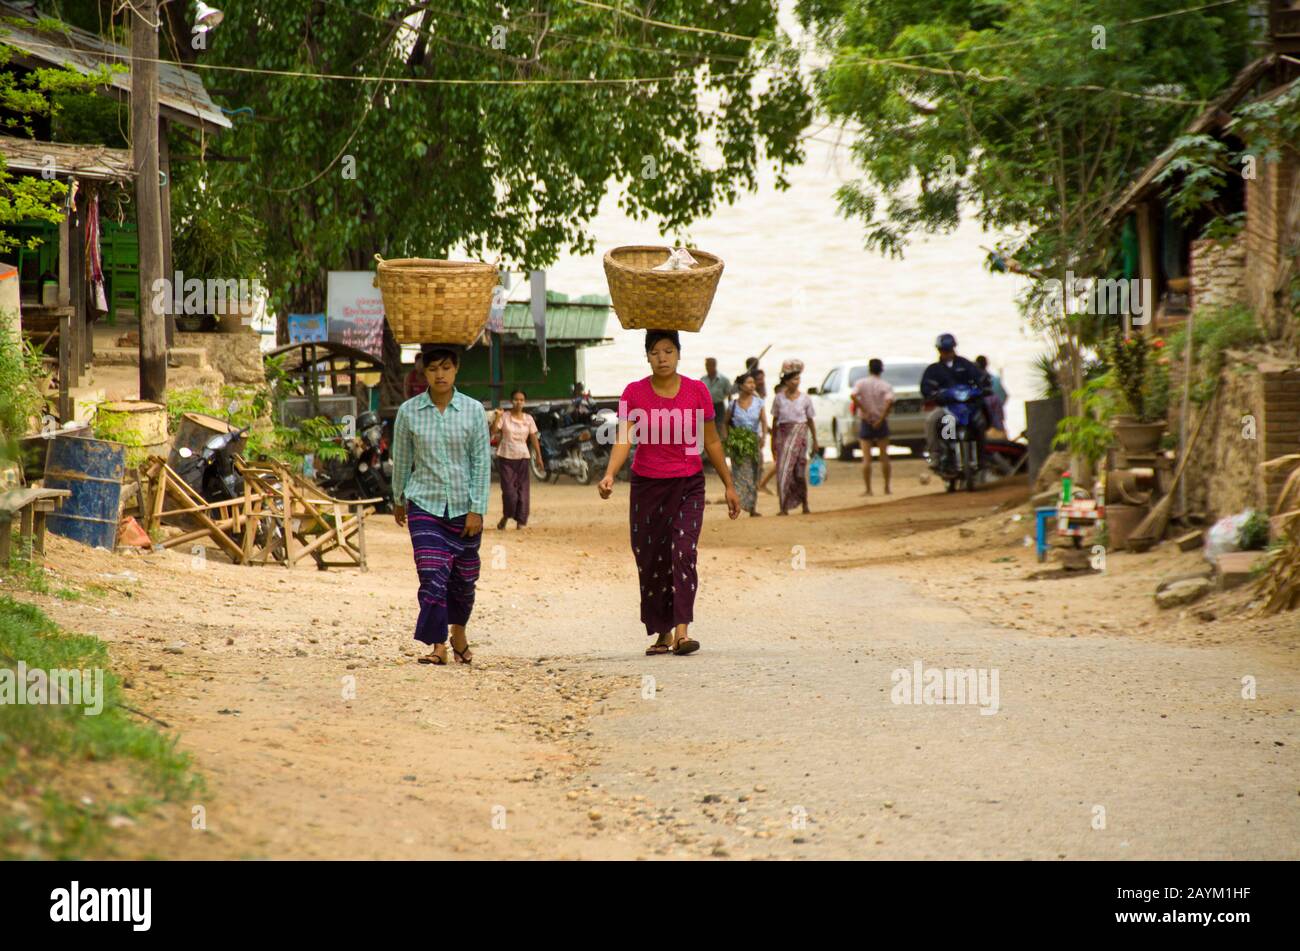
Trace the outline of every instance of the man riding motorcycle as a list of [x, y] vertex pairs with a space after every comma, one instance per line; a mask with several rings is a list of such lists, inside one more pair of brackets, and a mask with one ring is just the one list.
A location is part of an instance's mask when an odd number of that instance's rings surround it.
[[[950, 387], [963, 386], [974, 388], [981, 394], [990, 392], [991, 381], [987, 373], [971, 361], [956, 354], [957, 343], [953, 335], [944, 332], [936, 340], [935, 345], [939, 353], [939, 360], [929, 365], [924, 372], [920, 384], [920, 392], [924, 400], [938, 404], [926, 418], [927, 453], [929, 464], [934, 468], [940, 458], [941, 446], [940, 432], [946, 409], [939, 396]], [[981, 413], [976, 414], [979, 420], [976, 424], [978, 439], [982, 447], [987, 422]]]

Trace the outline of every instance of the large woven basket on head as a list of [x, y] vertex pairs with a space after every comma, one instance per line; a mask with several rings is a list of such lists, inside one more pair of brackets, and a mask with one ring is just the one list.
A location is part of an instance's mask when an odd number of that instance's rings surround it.
[[488, 263], [425, 259], [384, 259], [376, 253], [377, 269], [373, 284], [381, 290], [386, 318], [398, 343], [443, 343], [468, 346], [478, 339], [486, 324], [498, 278], [497, 269]]
[[717, 256], [694, 249], [687, 249], [698, 264], [692, 268], [672, 271], [651, 269], [667, 260], [671, 253], [670, 248], [651, 246], [623, 246], [610, 251], [604, 255], [604, 266], [614, 309], [624, 329], [654, 329], [696, 331], [701, 329], [711, 305], [724, 265]]

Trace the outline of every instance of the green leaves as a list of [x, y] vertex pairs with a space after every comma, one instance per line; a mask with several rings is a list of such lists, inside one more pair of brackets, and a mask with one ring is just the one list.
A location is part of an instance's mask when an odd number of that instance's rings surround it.
[[1052, 274], [1100, 270], [1108, 238], [1101, 226], [1104, 210], [1128, 182], [1171, 138], [1196, 107], [1194, 100], [1222, 86], [1244, 60], [1244, 10], [1227, 7], [1138, 22], [1142, 17], [1171, 12], [1166, 0], [1023, 0], [1014, 4], [971, 0], [802, 0], [797, 7], [802, 20], [833, 42], [833, 58], [817, 77], [818, 100], [831, 116], [860, 125], [853, 149], [865, 179], [840, 193], [844, 213], [863, 219], [867, 246], [898, 255], [914, 233], [955, 228], [964, 206], [988, 226], [1020, 235], [1009, 253], [1023, 266]]
[[[221, 138], [220, 151], [251, 157], [223, 174], [222, 187], [254, 216], [265, 236], [272, 305], [279, 312], [322, 309], [326, 270], [368, 268], [371, 256], [442, 256], [459, 248], [518, 267], [544, 267], [566, 251], [591, 251], [590, 222], [607, 192], [614, 189], [631, 215], [659, 218], [663, 232], [676, 232], [756, 183], [760, 159], [779, 169], [802, 158], [799, 135], [812, 113], [789, 47], [656, 27], [568, 0], [534, 0], [507, 11], [487, 0], [458, 0], [427, 9], [390, 0], [359, 6], [332, 0], [227, 0], [222, 28], [213, 34], [205, 63], [386, 77], [375, 83], [218, 73], [204, 75], [231, 107], [251, 106], [256, 117]], [[653, 19], [746, 35], [777, 35], [774, 0], [737, 0], [723, 4], [666, 0], [653, 8]], [[355, 181], [340, 174], [344, 155], [355, 157]], [[614, 84], [599, 81], [648, 77], [662, 81]], [[534, 85], [492, 85], [493, 80], [523, 80]], [[714, 142], [722, 159], [703, 161]], [[276, 30], [259, 28], [273, 18]]]

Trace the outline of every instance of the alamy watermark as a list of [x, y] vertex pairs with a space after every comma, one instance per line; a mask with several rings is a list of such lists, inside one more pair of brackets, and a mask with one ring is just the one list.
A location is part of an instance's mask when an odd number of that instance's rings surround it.
[[152, 287], [151, 309], [153, 314], [190, 315], [213, 315], [244, 314], [262, 295], [263, 287], [258, 279], [185, 278], [183, 271], [176, 271], [173, 280], [165, 277], [154, 280]]
[[924, 668], [922, 660], [914, 660], [912, 669], [896, 668], [891, 675], [892, 684], [891, 701], [895, 704], [928, 705], [955, 704], [980, 705], [980, 715], [995, 715], [1000, 709], [999, 672], [998, 668]]
[[1055, 278], [1042, 281], [1043, 294], [1041, 305], [1043, 312], [1110, 316], [1129, 316], [1133, 326], [1144, 326], [1149, 322], [1153, 306], [1153, 290], [1151, 280], [1146, 278], [1119, 279], [1079, 277], [1067, 269], [1065, 281]]
[[[619, 400], [618, 419], [627, 421], [629, 438], [635, 445], [685, 445], [686, 454], [699, 456], [703, 453], [704, 435], [706, 422], [702, 409], [689, 410], [678, 408], [657, 408], [649, 410], [639, 407], [629, 411], [626, 401]], [[603, 429], [597, 433], [597, 440], [604, 444], [614, 437], [614, 431], [607, 432]]]
[[53, 668], [48, 671], [40, 668], [28, 668], [25, 662], [19, 661], [16, 669], [0, 667], [0, 705], [73, 705], [85, 707], [83, 714], [87, 716], [97, 715], [102, 712], [104, 699], [103, 680], [104, 673], [101, 668], [87, 669], [73, 669]]

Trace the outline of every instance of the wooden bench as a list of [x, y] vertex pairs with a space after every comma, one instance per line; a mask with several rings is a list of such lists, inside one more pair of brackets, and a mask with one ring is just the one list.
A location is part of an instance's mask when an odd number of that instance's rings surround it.
[[12, 542], [11, 533], [12, 522], [16, 516], [20, 523], [20, 543], [22, 550], [39, 563], [43, 562], [45, 547], [46, 515], [61, 508], [64, 499], [71, 495], [70, 490], [38, 488], [15, 488], [0, 493], [0, 567], [7, 567], [10, 559]]

